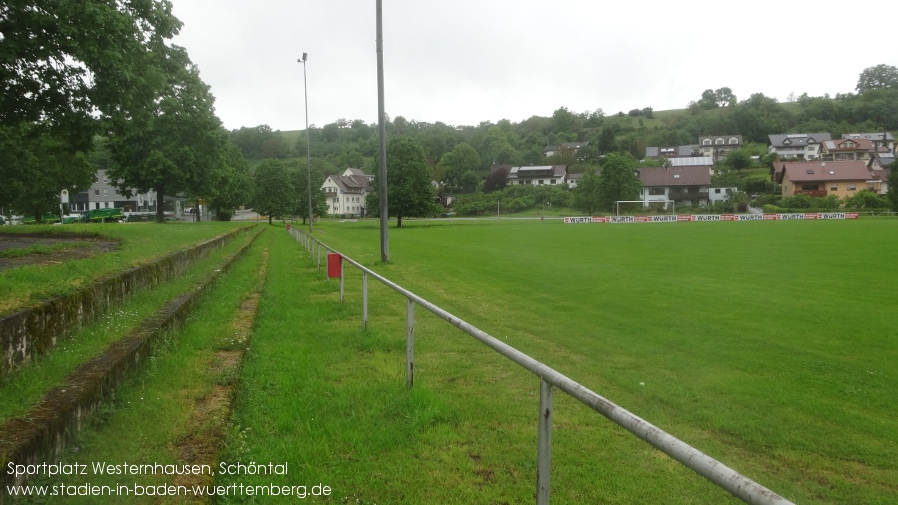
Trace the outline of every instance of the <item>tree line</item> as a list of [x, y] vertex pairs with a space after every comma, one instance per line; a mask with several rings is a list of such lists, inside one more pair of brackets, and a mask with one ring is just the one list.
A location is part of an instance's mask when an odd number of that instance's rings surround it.
[[[153, 191], [157, 192], [157, 219], [164, 220], [163, 199], [172, 194], [205, 201], [225, 219], [239, 205], [261, 203], [255, 196], [270, 194], [258, 186], [272, 183], [262, 176], [273, 168], [295, 188], [301, 188], [303, 172], [291, 158], [306, 151], [304, 134], [294, 141], [264, 125], [226, 131], [214, 111], [214, 97], [184, 49], [171, 42], [181, 27], [168, 2], [157, 0], [124, 0], [104, 2], [18, 0], [6, 3], [0, 15], [0, 206], [5, 211], [40, 216], [59, 207], [60, 190], [83, 191], [94, 182], [97, 168], [102, 167], [126, 196]], [[693, 145], [700, 135], [741, 134], [757, 155], [766, 151], [767, 134], [793, 131], [843, 133], [854, 131], [893, 131], [898, 129], [898, 70], [885, 64], [863, 70], [854, 93], [817, 97], [802, 96], [786, 104], [757, 93], [740, 102], [730, 89], [707, 90], [684, 110], [662, 114], [648, 107], [608, 115], [601, 109], [577, 113], [561, 106], [549, 117], [534, 116], [517, 123], [506, 120], [469, 125], [418, 122], [401, 117], [387, 118], [387, 137], [407, 139], [415, 145], [396, 152], [414, 153], [413, 160], [389, 160], [388, 166], [423, 166], [429, 180], [440, 183], [439, 191], [470, 194], [500, 190], [503, 182], [489, 177], [491, 165], [567, 165], [571, 172], [592, 173], [608, 162], [611, 153], [641, 160], [647, 146]], [[358, 119], [339, 119], [333, 123], [309, 129], [315, 212], [325, 210], [318, 187], [324, 176], [352, 166], [376, 173], [377, 126]], [[580, 150], [559, 148], [553, 156], [544, 156], [545, 146], [588, 141]], [[303, 196], [295, 196], [294, 214], [307, 218], [302, 211]], [[398, 216], [419, 211], [400, 210]]]
[[213, 208], [227, 210], [246, 201], [251, 181], [246, 160], [214, 112], [214, 97], [184, 49], [171, 42], [182, 26], [167, 1], [125, 0], [106, 2], [17, 0], [5, 3], [0, 12], [0, 175], [0, 206], [6, 212], [34, 215], [39, 222], [43, 213], [58, 210], [63, 188], [78, 193], [93, 184], [100, 164], [126, 197], [155, 190], [157, 196], [157, 220], [164, 220], [164, 198], [176, 194], [208, 200]]
[[[751, 156], [763, 156], [768, 165], [776, 158], [767, 154], [768, 134], [795, 132], [828, 132], [837, 138], [848, 132], [878, 132], [898, 130], [898, 68], [880, 65], [863, 70], [859, 77], [856, 94], [815, 97], [804, 94], [785, 104], [759, 93], [739, 101], [730, 88], [708, 89], [681, 111], [670, 111], [661, 117], [650, 107], [607, 115], [600, 109], [577, 114], [562, 106], [549, 117], [534, 116], [517, 124], [505, 119], [495, 123], [486, 121], [472, 127], [419, 122], [399, 116], [386, 121], [387, 136], [408, 138], [420, 145], [428, 171], [442, 193], [461, 194], [454, 209], [462, 213], [489, 213], [503, 197], [484, 196], [506, 186], [501, 171], [489, 171], [492, 165], [567, 165], [570, 172], [583, 173], [587, 188], [596, 181], [588, 177], [603, 169], [611, 154], [628, 156], [615, 158], [614, 166], [643, 159], [647, 146], [673, 146], [695, 144], [699, 136], [741, 134], [747, 146], [723, 159], [713, 183], [723, 186], [744, 186], [755, 183], [738, 177], [739, 171], [752, 165]], [[265, 125], [230, 131], [231, 138], [247, 157], [287, 158], [306, 151], [305, 133], [310, 136], [312, 164], [317, 173], [336, 173], [348, 167], [361, 168], [369, 173], [376, 173], [377, 127], [360, 120], [339, 119], [320, 128], [313, 125], [291, 146], [284, 135]], [[570, 195], [548, 197], [543, 191], [514, 188], [505, 199], [509, 210], [525, 205], [548, 205], [551, 198], [557, 205], [578, 207]], [[578, 141], [590, 143], [579, 149], [558, 148], [553, 156], [545, 157], [546, 146]], [[759, 192], [772, 189], [771, 183], [739, 188]], [[642, 161], [637, 166], [650, 166], [658, 162]], [[590, 206], [579, 206], [586, 212]], [[520, 195], [531, 190], [533, 195]]]

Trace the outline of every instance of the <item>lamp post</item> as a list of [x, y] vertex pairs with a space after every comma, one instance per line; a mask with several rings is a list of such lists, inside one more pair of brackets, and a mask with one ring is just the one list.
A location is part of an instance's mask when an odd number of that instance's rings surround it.
[[296, 60], [303, 64], [304, 89], [305, 107], [305, 120], [307, 143], [307, 174], [308, 208], [309, 232], [311, 233], [313, 229], [312, 197], [311, 180], [310, 138], [308, 118], [308, 105], [307, 88], [306, 69], [307, 53], [304, 52], [301, 59]]
[[386, 157], [384, 87], [382, 7], [382, 0], [376, 0], [376, 45], [377, 67], [378, 93], [378, 145], [379, 161], [378, 165], [379, 191], [379, 209], [380, 229], [381, 261], [385, 263], [389, 262], [388, 219], [387, 166]]

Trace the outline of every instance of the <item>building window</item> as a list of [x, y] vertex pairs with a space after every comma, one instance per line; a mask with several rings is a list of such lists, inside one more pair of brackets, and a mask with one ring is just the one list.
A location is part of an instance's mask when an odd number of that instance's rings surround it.
[[719, 194], [721, 193], [721, 189], [719, 188], [715, 188], [715, 194]]
[[665, 195], [665, 188], [649, 188], [649, 194], [655, 196], [660, 196]]
[[706, 138], [702, 140], [702, 144], [705, 145], [711, 145], [712, 143], [711, 139], [710, 138]]
[[853, 191], [856, 190], [856, 186], [855, 184], [851, 184], [847, 186], [849, 191]]
[[724, 144], [725, 143], [723, 138], [718, 138], [715, 140], [715, 144], [720, 145]]
[[97, 190], [94, 190], [94, 194], [95, 196], [99, 196], [99, 189], [95, 189]]
[[838, 190], [838, 186], [836, 185], [832, 185], [830, 188], [831, 191], [836, 191]]
[[734, 137], [729, 139], [729, 144], [738, 144], [738, 138]]
[[556, 180], [554, 179], [553, 179], [549, 182], [552, 184], [556, 184]]
[[809, 191], [814, 191], [818, 190], [819, 186], [818, 184], [803, 184], [802, 186], [802, 190]]

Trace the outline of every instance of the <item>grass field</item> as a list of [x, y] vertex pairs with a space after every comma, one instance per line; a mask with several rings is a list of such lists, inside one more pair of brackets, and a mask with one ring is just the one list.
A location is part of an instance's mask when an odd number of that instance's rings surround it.
[[[797, 503], [894, 503], [898, 497], [898, 438], [896, 313], [891, 295], [898, 274], [887, 262], [898, 245], [898, 220], [820, 222], [681, 223], [665, 225], [563, 225], [556, 222], [491, 223], [442, 225], [417, 223], [390, 231], [391, 263], [375, 270], [549, 365]], [[335, 362], [313, 373], [336, 404], [290, 414], [317, 420], [300, 434], [267, 427], [279, 446], [291, 446], [290, 436], [301, 437], [300, 457], [307, 472], [375, 503], [514, 503], [530, 501], [533, 495], [538, 380], [419, 308], [416, 324], [416, 391], [400, 398], [423, 409], [405, 408], [405, 439], [395, 447], [383, 447], [389, 413], [363, 417], [380, 409], [358, 398], [362, 393], [395, 399], [403, 381], [404, 299], [372, 287], [371, 332], [360, 333], [358, 275], [350, 272], [344, 314], [316, 323], [310, 353], [320, 345]], [[553, 500], [559, 503], [708, 503], [726, 501], [728, 496], [572, 400], [556, 399], [556, 430], [553, 441]], [[366, 265], [378, 265], [379, 249], [375, 222], [319, 225], [316, 236]], [[237, 425], [254, 426], [252, 407], [261, 397], [245, 389]], [[367, 420], [354, 429], [326, 419], [346, 409]], [[272, 456], [273, 447], [255, 453], [265, 436], [243, 436], [247, 454]], [[255, 338], [277, 345], [277, 335], [306, 333], [284, 328]], [[330, 350], [342, 336], [357, 350]], [[460, 489], [477, 488], [476, 499]], [[296, 352], [298, 363], [306, 363], [305, 353]]]
[[[889, 262], [898, 245], [898, 220], [563, 225], [558, 220], [406, 221], [403, 229], [389, 228], [391, 264], [380, 264], [377, 222], [319, 222], [314, 234], [331, 246], [566, 375], [799, 504], [891, 504], [898, 501], [898, 409], [894, 402], [898, 388], [898, 319], [892, 295], [898, 272]], [[266, 278], [222, 462], [288, 464], [289, 475], [217, 475], [216, 485], [302, 485], [312, 503], [401, 504], [532, 503], [535, 489], [539, 379], [419, 307], [415, 311], [415, 387], [405, 389], [405, 298], [369, 278], [369, 330], [362, 331], [360, 272], [347, 268], [346, 303], [339, 304], [339, 284], [318, 272], [307, 253], [279, 226], [273, 226], [209, 297], [183, 333], [121, 392], [65, 461], [175, 463], [196, 396], [218, 379], [202, 351], [227, 336], [230, 315], [254, 284], [263, 246], [268, 252]], [[555, 399], [552, 465], [552, 503], [679, 504], [737, 503], [733, 497], [560, 392]], [[216, 503], [279, 503], [285, 499], [243, 496], [220, 497]], [[167, 479], [112, 476], [93, 483], [162, 483]], [[144, 498], [126, 503], [183, 503], [182, 498]], [[310, 497], [316, 483], [329, 488], [329, 496]]]

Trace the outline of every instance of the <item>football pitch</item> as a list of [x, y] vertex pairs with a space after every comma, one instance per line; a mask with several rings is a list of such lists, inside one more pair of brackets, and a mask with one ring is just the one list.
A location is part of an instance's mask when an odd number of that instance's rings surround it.
[[[898, 272], [893, 259], [898, 247], [898, 220], [564, 225], [557, 222], [408, 222], [403, 229], [389, 228], [390, 265], [380, 265], [377, 222], [321, 223], [314, 234], [325, 243], [564, 374], [797, 503], [890, 503], [898, 497], [898, 406], [898, 323], [894, 295]], [[656, 500], [666, 496], [675, 502], [708, 502], [703, 484], [687, 483], [677, 464], [576, 402], [556, 398], [556, 432], [553, 439], [553, 499]], [[514, 432], [504, 419], [537, 411], [538, 381], [430, 314], [416, 316], [416, 383], [448, 399], [447, 409], [474, 409], [479, 423]], [[371, 326], [401, 337], [404, 302], [385, 288], [373, 311]], [[359, 308], [357, 273], [347, 269], [347, 306]], [[535, 438], [535, 423], [530, 433], [514, 433], [507, 438]], [[477, 451], [489, 451], [505, 437], [499, 436]], [[395, 317], [378, 316], [378, 304]]]

